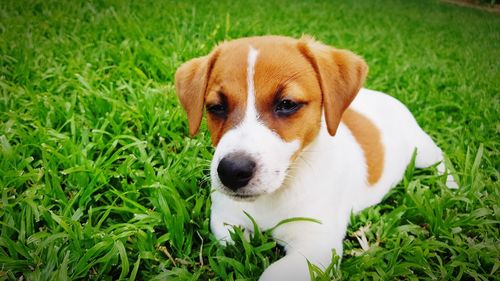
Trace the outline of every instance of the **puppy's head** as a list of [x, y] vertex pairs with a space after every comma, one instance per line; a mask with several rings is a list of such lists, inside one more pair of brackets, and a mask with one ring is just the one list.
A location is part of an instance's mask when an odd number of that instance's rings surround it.
[[183, 107], [186, 111], [191, 135], [197, 134], [205, 107], [207, 112], [208, 124], [212, 142], [216, 149], [211, 168], [212, 186], [233, 197], [243, 199], [254, 199], [261, 195], [274, 192], [284, 184], [288, 169], [304, 148], [314, 140], [320, 130], [323, 113], [329, 133], [334, 136], [343, 114], [361, 87], [367, 72], [367, 66], [361, 58], [347, 51], [335, 49], [321, 44], [309, 38], [296, 39], [274, 36], [265, 36], [240, 39], [220, 44], [209, 55], [191, 60], [185, 63], [178, 69], [175, 77], [177, 93]]

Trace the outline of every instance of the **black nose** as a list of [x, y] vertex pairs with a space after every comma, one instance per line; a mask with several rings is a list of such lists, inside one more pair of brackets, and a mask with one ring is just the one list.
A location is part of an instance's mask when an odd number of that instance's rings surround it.
[[224, 185], [234, 191], [244, 186], [246, 186], [253, 176], [255, 171], [256, 163], [248, 156], [242, 153], [233, 153], [224, 157], [220, 162], [217, 169], [218, 174], [221, 181]]

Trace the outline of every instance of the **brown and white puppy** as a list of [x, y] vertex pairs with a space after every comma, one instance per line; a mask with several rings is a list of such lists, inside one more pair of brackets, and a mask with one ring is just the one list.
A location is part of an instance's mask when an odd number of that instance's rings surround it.
[[[286, 248], [286, 256], [273, 264], [262, 273], [261, 280], [309, 280], [309, 274], [306, 260], [324, 267], [330, 264], [332, 248], [342, 254], [342, 244], [351, 211], [355, 212], [379, 202], [392, 186], [400, 182], [416, 148], [416, 167], [426, 167], [441, 162], [437, 167], [440, 174], [445, 172], [442, 153], [428, 135], [420, 128], [407, 108], [397, 100], [385, 94], [361, 88], [368, 70], [366, 63], [351, 52], [332, 48], [306, 37], [299, 39], [276, 36], [264, 36], [238, 39], [218, 45], [209, 55], [188, 61], [179, 68], [176, 74], [176, 87], [178, 96], [187, 114], [190, 134], [194, 135], [198, 131], [205, 107], [212, 142], [216, 149], [211, 166], [212, 194], [211, 227], [214, 235], [222, 241], [228, 240], [228, 228], [233, 225], [240, 225], [251, 231], [252, 225], [244, 211], [251, 215], [263, 230], [269, 229], [286, 219], [297, 217], [314, 218], [322, 223], [298, 221], [281, 225], [273, 231], [273, 237]], [[448, 187], [456, 187], [453, 177], [447, 176]]]

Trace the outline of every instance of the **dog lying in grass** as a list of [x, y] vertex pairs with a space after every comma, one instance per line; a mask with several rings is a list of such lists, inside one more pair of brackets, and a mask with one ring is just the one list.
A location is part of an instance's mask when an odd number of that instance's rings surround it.
[[[238, 39], [220, 44], [208, 55], [188, 61], [178, 69], [175, 77], [177, 94], [187, 114], [190, 134], [197, 134], [205, 108], [212, 142], [216, 149], [211, 165], [212, 194], [211, 229], [215, 236], [225, 243], [229, 238], [230, 225], [239, 225], [250, 231], [253, 227], [245, 212], [252, 216], [263, 230], [269, 229], [286, 219], [301, 217], [311, 218], [320, 222], [298, 221], [281, 225], [273, 231], [273, 237], [286, 248], [286, 256], [269, 266], [261, 276], [260, 280], [306, 280], [310, 278], [307, 261], [324, 268], [330, 264], [332, 249], [341, 255], [343, 241], [351, 213], [379, 203], [385, 194], [400, 181], [416, 149], [415, 167], [426, 167], [439, 163], [436, 168], [441, 175], [446, 172], [442, 151], [420, 127], [408, 109], [400, 102], [386, 94], [361, 88], [369, 69], [363, 59], [348, 51], [332, 48], [307, 37], [299, 39], [276, 36], [265, 36]], [[452, 176], [447, 174], [446, 185], [451, 188], [458, 187]]]

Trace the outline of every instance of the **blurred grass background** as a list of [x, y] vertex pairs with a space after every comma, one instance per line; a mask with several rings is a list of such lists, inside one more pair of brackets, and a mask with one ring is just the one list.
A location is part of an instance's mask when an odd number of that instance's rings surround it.
[[[208, 53], [217, 42], [250, 35], [279, 34], [297, 37], [305, 33], [333, 46], [349, 49], [363, 56], [371, 67], [366, 87], [389, 93], [407, 104], [421, 125], [441, 147], [455, 168], [461, 188], [456, 191], [447, 190], [432, 169], [415, 171], [410, 166], [404, 180], [378, 205], [352, 217], [352, 224], [347, 235], [340, 272], [330, 268], [317, 279], [374, 280], [498, 280], [500, 261], [499, 236], [499, 162], [500, 16], [486, 12], [432, 1], [254, 1], [68, 1], [47, 1], [5, 0], [0, 2], [0, 280], [209, 280], [256, 279], [267, 265], [284, 254], [267, 233], [258, 233], [249, 242], [242, 239], [241, 229], [235, 228], [236, 245], [225, 248], [219, 245], [209, 231], [209, 163], [212, 151], [206, 129], [193, 139], [188, 138], [186, 119], [175, 97], [172, 74], [183, 61]], [[363, 250], [353, 233], [363, 228], [370, 247]]]

